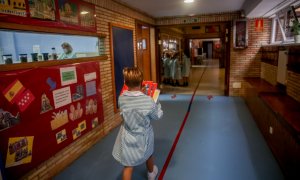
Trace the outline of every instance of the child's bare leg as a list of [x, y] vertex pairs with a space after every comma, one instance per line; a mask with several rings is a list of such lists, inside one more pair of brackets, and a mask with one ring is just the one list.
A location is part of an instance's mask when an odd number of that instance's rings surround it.
[[154, 159], [153, 156], [149, 156], [151, 157], [146, 161], [147, 168], [149, 173], [150, 171], [150, 173], [153, 172], [154, 163]]
[[123, 170], [123, 180], [131, 180], [133, 169], [133, 167], [127, 166], [125, 166]]

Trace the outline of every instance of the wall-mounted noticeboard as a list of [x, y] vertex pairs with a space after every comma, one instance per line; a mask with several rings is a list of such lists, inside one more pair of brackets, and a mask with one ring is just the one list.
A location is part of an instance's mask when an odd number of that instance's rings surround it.
[[0, 72], [0, 151], [5, 168], [5, 174], [8, 179], [18, 179], [26, 173], [54, 155], [68, 145], [80, 138], [85, 134], [100, 125], [103, 121], [103, 110], [100, 80], [100, 71], [99, 62], [84, 62], [84, 63], [35, 68], [35, 69], [20, 70], [5, 72]]
[[248, 24], [247, 19], [242, 19], [238, 20], [234, 20], [233, 23], [233, 47], [237, 49], [243, 49], [247, 47], [248, 45]]
[[7, 22], [30, 25], [49, 27], [60, 28], [85, 31], [96, 32], [95, 11], [95, 5], [79, 0], [0, 0], [0, 22]]

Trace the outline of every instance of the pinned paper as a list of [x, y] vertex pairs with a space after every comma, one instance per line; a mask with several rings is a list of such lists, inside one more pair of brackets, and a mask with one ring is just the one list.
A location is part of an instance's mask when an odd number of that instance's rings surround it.
[[86, 101], [86, 115], [95, 114], [97, 111], [97, 100], [95, 99], [90, 99]]
[[88, 96], [86, 97], [91, 96], [96, 94], [96, 82], [94, 81], [89, 81], [91, 82], [87, 82], [86, 85], [86, 96]]
[[56, 135], [57, 144], [59, 144], [67, 139], [66, 130], [67, 129], [62, 129], [64, 130], [59, 131]]
[[25, 89], [25, 88], [19, 80], [16, 80], [8, 86], [3, 92], [3, 93], [5, 97], [9, 102], [14, 103], [16, 100], [18, 96], [20, 96]]
[[83, 121], [78, 124], [79, 131], [80, 130], [82, 133], [85, 129], [86, 131], [86, 121], [85, 120]]
[[50, 87], [50, 91], [54, 90], [55, 88], [56, 90], [56, 83], [53, 79], [52, 81], [52, 78], [48, 77], [46, 81], [47, 83]]
[[95, 80], [96, 78], [96, 72], [91, 72], [93, 73], [84, 74], [84, 78], [85, 82], [92, 81], [90, 80]]
[[11, 112], [5, 111], [2, 109], [0, 109], [0, 131], [7, 129], [11, 127], [12, 127], [20, 122], [20, 117], [18, 112], [15, 116], [10, 113]]
[[72, 98], [73, 102], [83, 99], [84, 95], [83, 85], [77, 85], [76, 88], [76, 92], [72, 94]]
[[75, 106], [72, 104], [70, 107], [70, 111], [69, 116], [70, 120], [74, 121], [75, 120], [81, 118], [83, 114], [83, 110], [80, 103], [78, 102], [76, 105], [76, 109]]
[[63, 86], [71, 84], [77, 83], [77, 79], [76, 68], [75, 66], [73, 67], [60, 68], [61, 84]]
[[50, 100], [49, 99], [45, 93], [43, 93], [41, 97], [41, 114], [49, 111], [53, 109], [53, 108], [50, 103]]
[[9, 138], [7, 153], [6, 163], [5, 167], [7, 168], [31, 162], [32, 158], [32, 153], [33, 141], [34, 137], [32, 136], [26, 136], [24, 137], [17, 137]]
[[70, 88], [69, 86], [64, 88], [58, 89], [53, 91], [54, 104], [55, 108], [56, 109], [69, 104], [71, 103], [71, 93]]
[[92, 128], [94, 128], [99, 125], [98, 117], [97, 117], [93, 119], [92, 118], [92, 122], [91, 125], [92, 123]]
[[68, 117], [67, 110], [63, 111], [59, 111], [58, 113], [53, 112], [53, 117], [52, 115], [53, 120], [49, 123], [51, 123], [51, 129], [54, 130], [64, 125], [69, 122]]
[[35, 98], [34, 96], [28, 88], [24, 93], [21, 94], [23, 95], [18, 96], [16, 100], [18, 106], [21, 112], [25, 111], [34, 100]]
[[73, 140], [77, 139], [81, 134], [81, 132], [79, 128], [76, 128], [72, 130]]

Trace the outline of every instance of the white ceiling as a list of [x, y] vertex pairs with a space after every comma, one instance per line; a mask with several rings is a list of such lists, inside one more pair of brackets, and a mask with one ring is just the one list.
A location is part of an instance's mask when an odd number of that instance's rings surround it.
[[194, 0], [194, 3], [187, 4], [183, 2], [185, 0], [115, 0], [124, 3], [131, 7], [135, 8], [141, 11], [146, 13], [151, 16], [156, 17], [179, 16], [183, 16], [199, 14], [216, 13], [223, 12], [236, 11], [241, 9], [243, 4], [245, 0]]
[[194, 3], [187, 4], [183, 2], [185, 0], [114, 0], [120, 2], [156, 18], [174, 16], [189, 16], [201, 14], [205, 14], [225, 12], [244, 10], [246, 17], [261, 17], [266, 16], [266, 13], [273, 9], [279, 4], [283, 2], [294, 2], [300, 0], [194, 0]]

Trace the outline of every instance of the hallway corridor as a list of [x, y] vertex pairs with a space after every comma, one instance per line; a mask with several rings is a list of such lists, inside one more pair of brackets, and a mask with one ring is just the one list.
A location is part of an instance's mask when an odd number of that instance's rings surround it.
[[189, 86], [187, 87], [175, 87], [168, 85], [162, 85], [162, 93], [169, 94], [192, 94], [197, 84], [199, 79], [205, 69], [205, 71], [203, 77], [197, 90], [196, 95], [207, 95], [222, 96], [224, 95], [225, 83], [225, 69], [223, 68], [219, 68], [219, 60], [217, 59], [206, 59], [208, 60], [203, 60], [203, 65], [194, 65], [191, 67], [191, 71], [189, 79]]
[[[283, 176], [277, 163], [255, 123], [246, 105], [242, 99], [238, 97], [223, 97], [219, 96], [209, 100], [203, 96], [196, 96], [192, 107], [191, 112], [166, 172], [164, 179], [169, 180], [192, 180], [196, 179], [209, 180], [284, 180]], [[122, 173], [122, 166], [117, 163], [113, 158], [111, 154], [114, 142], [119, 128], [116, 128], [102, 140], [95, 145], [77, 160], [62, 172], [55, 177], [55, 180], [80, 180], [84, 179], [89, 180], [99, 179], [112, 180], [120, 180]], [[190, 95], [179, 95], [173, 100], [170, 95], [160, 95], [160, 101], [165, 114], [162, 119], [153, 123], [155, 138], [155, 161], [161, 171], [186, 111], [191, 97]], [[144, 164], [135, 168], [133, 175], [133, 180], [141, 180], [146, 179], [146, 168]]]

